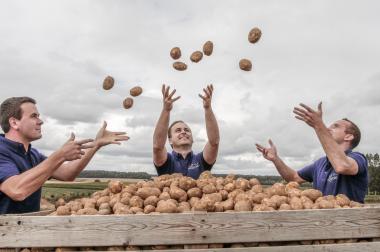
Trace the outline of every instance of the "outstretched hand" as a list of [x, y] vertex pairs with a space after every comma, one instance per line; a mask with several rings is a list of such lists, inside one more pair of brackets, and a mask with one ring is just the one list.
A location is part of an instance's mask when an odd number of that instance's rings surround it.
[[101, 147], [111, 144], [122, 144], [119, 142], [129, 140], [129, 138], [126, 134], [126, 132], [115, 132], [106, 130], [107, 124], [104, 120], [103, 125], [99, 130], [96, 136], [95, 141], [95, 145], [100, 148]]
[[204, 94], [204, 95], [199, 94], [199, 97], [202, 98], [203, 102], [203, 107], [206, 109], [211, 107], [211, 103], [213, 91], [214, 89], [212, 84], [211, 84], [206, 87], [208, 88], [203, 88]]
[[300, 107], [294, 107], [293, 113], [295, 114], [295, 118], [305, 122], [306, 123], [310, 126], [314, 128], [323, 124], [322, 115], [322, 103], [321, 101], [318, 105], [317, 111], [316, 111], [312, 109], [308, 106], [302, 103], [300, 103]]
[[170, 86], [168, 86], [166, 87], [164, 83], [162, 86], [163, 102], [163, 106], [166, 111], [171, 111], [171, 110], [173, 107], [173, 103], [179, 99], [180, 99], [181, 96], [180, 96], [173, 98], [174, 93], [175, 95], [176, 89], [175, 89], [170, 93], [169, 94]]
[[273, 162], [274, 161], [278, 158], [277, 151], [276, 147], [272, 141], [272, 140], [268, 139], [270, 140], [268, 141], [270, 146], [271, 147], [267, 148], [261, 145], [256, 143], [256, 147], [258, 151], [260, 151], [263, 155], [264, 158], [268, 160]]
[[65, 161], [70, 161], [79, 159], [86, 153], [82, 150], [94, 147], [93, 139], [87, 139], [75, 141], [75, 137], [74, 133], [71, 133], [70, 137], [66, 143], [61, 147], [60, 151]]

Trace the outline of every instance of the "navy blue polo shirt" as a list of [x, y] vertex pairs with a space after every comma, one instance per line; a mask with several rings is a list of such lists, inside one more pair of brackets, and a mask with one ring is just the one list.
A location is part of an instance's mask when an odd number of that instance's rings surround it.
[[[0, 133], [0, 183], [2, 183], [10, 177], [24, 172], [36, 166], [47, 158], [29, 145], [28, 151], [25, 151], [24, 145], [20, 143], [12, 141], [4, 137], [4, 135]], [[41, 188], [22, 201], [14, 201], [4, 193], [0, 191], [0, 214], [19, 213], [31, 212], [40, 210]]]
[[186, 176], [192, 177], [194, 179], [198, 179], [201, 173], [207, 170], [211, 170], [213, 164], [209, 164], [204, 160], [203, 156], [203, 152], [196, 154], [192, 152], [188, 153], [184, 159], [181, 154], [177, 153], [173, 150], [172, 153], [167, 153], [167, 161], [163, 165], [159, 167], [155, 165], [157, 172], [159, 176], [165, 174], [181, 173]]
[[368, 188], [368, 163], [366, 158], [362, 153], [349, 151], [346, 151], [346, 155], [354, 159], [358, 165], [358, 173], [355, 175], [347, 175], [337, 174], [326, 156], [321, 158], [312, 164], [303, 168], [298, 171], [298, 175], [303, 179], [310, 182], [313, 182], [313, 187], [321, 191], [325, 195], [331, 195], [344, 194], [353, 201], [364, 203], [364, 199]]

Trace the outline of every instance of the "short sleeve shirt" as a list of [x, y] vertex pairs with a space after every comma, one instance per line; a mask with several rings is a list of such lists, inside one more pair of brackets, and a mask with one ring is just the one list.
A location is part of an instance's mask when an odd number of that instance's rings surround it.
[[337, 174], [326, 156], [319, 159], [312, 164], [305, 167], [298, 171], [298, 175], [303, 179], [309, 182], [312, 182], [314, 188], [320, 190], [325, 195], [331, 195], [344, 194], [352, 200], [359, 202], [364, 203], [364, 199], [367, 192], [368, 184], [368, 163], [366, 157], [360, 153], [349, 150], [346, 151], [346, 155], [354, 159], [358, 165], [358, 173], [355, 175], [347, 175]]
[[[23, 144], [9, 140], [10, 139], [5, 138], [3, 134], [0, 134], [0, 184], [2, 183], [11, 177], [22, 173], [36, 166], [47, 158], [29, 145], [28, 151], [25, 151]], [[17, 213], [21, 213], [39, 211], [40, 207], [41, 188], [22, 201], [14, 201], [4, 193], [0, 191], [0, 214]]]
[[192, 152], [188, 153], [188, 154], [185, 158], [180, 154], [173, 151], [171, 153], [167, 153], [167, 160], [163, 165], [159, 167], [155, 165], [157, 172], [159, 176], [165, 174], [181, 173], [186, 176], [192, 177], [194, 179], [198, 179], [201, 173], [207, 170], [211, 170], [213, 165], [214, 164], [209, 164], [204, 160], [203, 156], [203, 152], [196, 154]]

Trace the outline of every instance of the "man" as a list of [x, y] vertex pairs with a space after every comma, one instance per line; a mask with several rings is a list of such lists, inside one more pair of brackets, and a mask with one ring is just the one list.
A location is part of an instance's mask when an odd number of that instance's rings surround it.
[[367, 161], [364, 155], [358, 152], [351, 151], [360, 143], [361, 134], [359, 128], [352, 122], [346, 118], [337, 121], [327, 128], [322, 119], [322, 103], [319, 103], [317, 112], [305, 104], [300, 104], [300, 107], [295, 107], [293, 111], [296, 118], [304, 122], [313, 128], [326, 154], [326, 156], [303, 168], [297, 172], [286, 165], [277, 154], [276, 146], [269, 140], [270, 147], [266, 148], [258, 144], [256, 146], [266, 159], [272, 161], [280, 174], [287, 182], [294, 181], [300, 183], [307, 182], [313, 182], [313, 187], [318, 190], [322, 191], [323, 195], [331, 195], [344, 194], [352, 200], [363, 203], [367, 191], [368, 183], [368, 168]]
[[87, 139], [76, 141], [73, 133], [68, 141], [60, 148], [47, 158], [31, 146], [31, 142], [41, 138], [41, 127], [43, 122], [37, 109], [35, 100], [28, 97], [13, 97], [5, 100], [0, 107], [0, 120], [1, 126], [5, 134], [0, 134], [0, 214], [33, 212], [40, 210], [41, 186], [50, 178], [66, 181], [72, 181], [85, 167], [97, 151], [102, 147], [109, 144], [118, 144], [129, 139], [124, 132], [113, 132], [106, 130], [106, 124], [105, 122], [97, 134], [95, 140]]
[[[169, 87], [162, 86], [163, 102], [163, 108], [155, 129], [153, 139], [153, 161], [159, 175], [166, 174], [179, 173], [197, 179], [202, 172], [206, 170], [210, 170], [215, 162], [217, 157], [219, 144], [219, 131], [216, 119], [211, 107], [211, 103], [213, 91], [213, 85], [209, 85], [204, 91], [204, 95], [198, 94], [203, 101], [203, 105], [205, 113], [205, 121], [208, 140], [202, 152], [194, 154], [192, 150], [193, 138], [191, 130], [187, 124], [182, 121], [174, 121], [169, 128], [170, 113], [173, 107], [173, 103], [178, 100], [180, 96], [174, 98], [175, 89], [169, 93]], [[168, 153], [165, 145], [167, 137], [173, 150], [171, 153]]]

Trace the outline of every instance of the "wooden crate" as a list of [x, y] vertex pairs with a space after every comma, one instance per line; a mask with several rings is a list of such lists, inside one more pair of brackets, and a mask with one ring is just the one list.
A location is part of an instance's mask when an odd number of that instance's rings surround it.
[[[136, 246], [153, 245], [197, 244], [269, 242], [364, 238], [375, 238], [373, 242], [342, 244], [308, 245], [263, 247], [208, 249], [207, 251], [260, 251], [264, 252], [277, 251], [285, 252], [290, 251], [380, 251], [380, 242], [376, 240], [380, 237], [380, 205], [366, 208], [292, 211], [250, 212], [198, 213], [133, 215], [89, 216], [22, 216], [6, 215], [0, 216], [0, 248], [46, 247], [94, 247], [138, 245]], [[188, 251], [205, 251], [201, 249], [189, 249]]]

